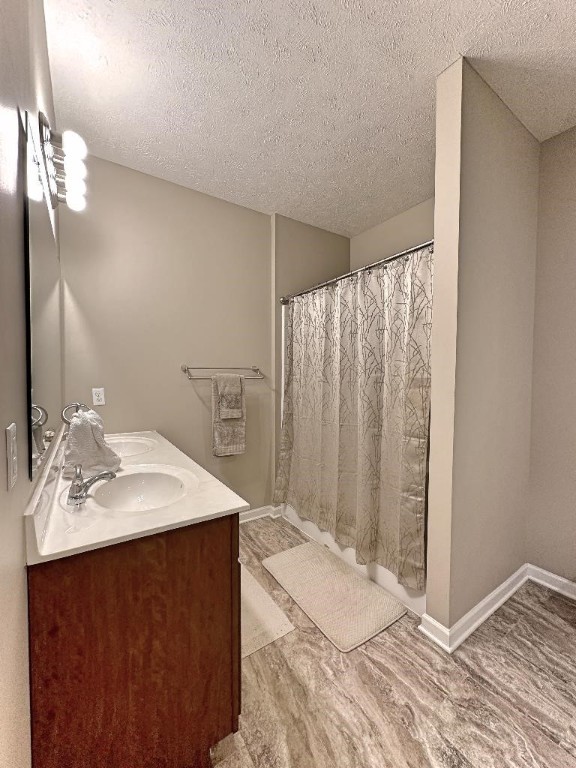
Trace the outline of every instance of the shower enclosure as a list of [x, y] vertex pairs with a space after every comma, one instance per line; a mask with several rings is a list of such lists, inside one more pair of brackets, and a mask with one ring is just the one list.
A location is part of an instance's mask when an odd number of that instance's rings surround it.
[[395, 574], [400, 584], [419, 591], [425, 586], [425, 545], [426, 487], [430, 399], [430, 340], [432, 317], [433, 246], [430, 242], [285, 300], [285, 373], [281, 443], [274, 501], [291, 505], [301, 518], [313, 521], [322, 531], [328, 531], [341, 546], [355, 548], [357, 563], [377, 563]]

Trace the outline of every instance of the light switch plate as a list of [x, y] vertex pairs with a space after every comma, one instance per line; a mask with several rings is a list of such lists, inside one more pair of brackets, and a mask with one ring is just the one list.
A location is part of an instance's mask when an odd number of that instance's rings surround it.
[[93, 405], [98, 406], [105, 405], [105, 392], [104, 388], [93, 388], [92, 393]]
[[12, 489], [16, 483], [18, 474], [17, 451], [17, 435], [16, 424], [14, 422], [6, 428], [6, 445], [7, 467], [7, 483], [8, 491]]

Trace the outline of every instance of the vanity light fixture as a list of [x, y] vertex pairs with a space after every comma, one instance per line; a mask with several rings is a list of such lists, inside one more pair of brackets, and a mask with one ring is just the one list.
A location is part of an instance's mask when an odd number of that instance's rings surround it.
[[55, 208], [61, 202], [66, 203], [71, 210], [82, 211], [86, 206], [86, 184], [85, 180], [87, 172], [84, 160], [87, 155], [87, 148], [83, 139], [76, 133], [72, 131], [65, 131], [61, 134], [52, 130], [46, 116], [40, 111], [39, 116], [39, 128], [42, 157], [45, 164], [52, 207]]
[[27, 162], [27, 192], [29, 199], [30, 199], [36, 202], [42, 202], [44, 196], [40, 166], [40, 161], [33, 152], [29, 152]]

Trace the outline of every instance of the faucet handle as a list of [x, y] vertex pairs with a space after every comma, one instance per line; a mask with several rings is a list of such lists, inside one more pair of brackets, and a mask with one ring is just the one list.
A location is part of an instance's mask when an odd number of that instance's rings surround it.
[[76, 482], [83, 483], [82, 465], [83, 464], [76, 464], [75, 467], [75, 472], [74, 479]]

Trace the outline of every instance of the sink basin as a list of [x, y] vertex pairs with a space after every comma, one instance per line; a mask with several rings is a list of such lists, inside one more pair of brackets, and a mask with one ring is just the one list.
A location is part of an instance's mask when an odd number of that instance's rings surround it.
[[193, 473], [187, 470], [166, 465], [141, 465], [127, 468], [121, 471], [116, 478], [96, 485], [89, 495], [97, 505], [111, 512], [130, 514], [145, 512], [169, 506], [179, 501], [198, 488], [200, 481]]
[[157, 442], [150, 438], [139, 436], [124, 437], [122, 436], [106, 436], [106, 443], [122, 458], [127, 458], [143, 454], [151, 451], [157, 446]]

